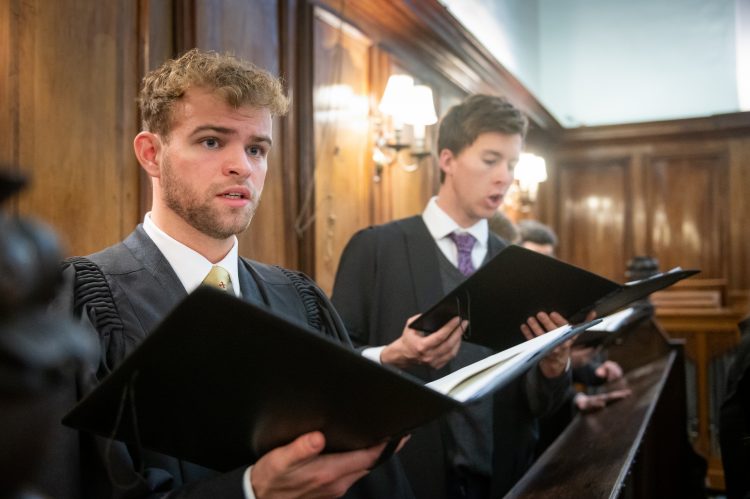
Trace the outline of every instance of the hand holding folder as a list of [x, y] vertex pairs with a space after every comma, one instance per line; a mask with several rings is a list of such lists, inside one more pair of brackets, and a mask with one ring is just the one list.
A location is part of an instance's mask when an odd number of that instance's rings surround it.
[[524, 340], [518, 327], [538, 312], [557, 312], [574, 323], [583, 320], [592, 309], [598, 317], [606, 316], [635, 301], [699, 272], [695, 270], [674, 269], [642, 280], [622, 285], [583, 269], [554, 258], [512, 244], [506, 248], [413, 322], [411, 327], [428, 332], [434, 331], [452, 317], [457, 315], [469, 321], [469, 330], [464, 339], [499, 351], [517, 344]]
[[554, 347], [589, 326], [565, 326], [493, 358], [450, 375], [452, 381], [438, 390], [404, 373], [380, 365], [308, 328], [219, 291], [203, 288], [189, 295], [140, 346], [65, 417], [64, 424], [117, 439], [223, 471], [252, 463], [268, 452], [314, 430], [324, 433], [328, 452], [362, 449], [405, 434], [424, 423], [502, 387], [531, 366]]

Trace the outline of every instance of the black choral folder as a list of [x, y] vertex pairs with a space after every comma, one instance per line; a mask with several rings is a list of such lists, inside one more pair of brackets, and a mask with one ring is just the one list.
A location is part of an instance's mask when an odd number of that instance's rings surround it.
[[[63, 424], [224, 471], [255, 462], [262, 454], [307, 432], [320, 429], [327, 437], [326, 452], [364, 448], [402, 434], [464, 404], [423, 385], [420, 380], [363, 358], [358, 352], [332, 341], [307, 326], [287, 319], [217, 290], [202, 287], [187, 297], [120, 365], [66, 415]], [[564, 331], [554, 342], [524, 353], [524, 357], [487, 384], [478, 396], [498, 388], [530, 367], [539, 357], [586, 325]]]
[[413, 322], [410, 327], [427, 332], [434, 332], [456, 315], [469, 320], [469, 330], [465, 336], [466, 341], [483, 345], [499, 351], [524, 341], [520, 328], [527, 318], [541, 311], [548, 312], [556, 311], [573, 322], [582, 321], [590, 310], [596, 311], [598, 317], [606, 316], [632, 302], [695, 274], [700, 271], [675, 269], [655, 275], [643, 280], [620, 284], [578, 267], [516, 245], [512, 245], [505, 248], [488, 262]]

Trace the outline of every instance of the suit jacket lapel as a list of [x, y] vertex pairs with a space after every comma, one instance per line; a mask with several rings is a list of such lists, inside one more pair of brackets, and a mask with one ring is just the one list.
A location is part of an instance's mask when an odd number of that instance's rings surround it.
[[140, 263], [152, 279], [158, 283], [158, 289], [164, 290], [162, 300], [169, 304], [169, 308], [174, 307], [187, 296], [187, 292], [169, 263], [139, 224], [135, 231], [124, 241], [125, 245]]

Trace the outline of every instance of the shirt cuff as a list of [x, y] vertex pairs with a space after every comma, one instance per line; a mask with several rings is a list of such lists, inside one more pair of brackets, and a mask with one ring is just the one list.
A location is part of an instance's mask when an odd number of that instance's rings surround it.
[[373, 347], [367, 348], [362, 351], [361, 355], [379, 364], [382, 364], [381, 360], [381, 356], [383, 349], [384, 351], [385, 346], [381, 346], [377, 347]]
[[252, 486], [251, 482], [251, 478], [252, 466], [249, 466], [243, 475], [243, 488], [245, 499], [256, 499]]

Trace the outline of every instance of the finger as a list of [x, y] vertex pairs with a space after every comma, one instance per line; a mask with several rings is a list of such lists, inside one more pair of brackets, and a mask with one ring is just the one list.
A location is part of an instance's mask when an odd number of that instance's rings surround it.
[[527, 340], [533, 339], [534, 335], [530, 328], [525, 324], [521, 324], [521, 331], [524, 336]]
[[622, 367], [617, 363], [613, 361], [608, 360], [603, 363], [607, 366], [609, 374], [612, 380], [617, 379], [623, 376]]
[[546, 333], [547, 332], [557, 327], [552, 319], [548, 313], [544, 312], [540, 312], [536, 314], [536, 318], [544, 329]]
[[[440, 365], [435, 367], [439, 368], [448, 363], [451, 359], [455, 358], [459, 351], [462, 343], [463, 333], [460, 333], [444, 342], [436, 353], [436, 357], [439, 357]], [[468, 325], [468, 321], [463, 321], [463, 328], [458, 328], [458, 331], [465, 331], [465, 327]]]
[[549, 315], [549, 317], [554, 325], [553, 329], [556, 328], [563, 326], [568, 324], [568, 322], [562, 315], [557, 312], [552, 311]]
[[[318, 497], [325, 498], [342, 496], [357, 481], [369, 473], [380, 455], [385, 444], [376, 447], [359, 451], [325, 455], [321, 457], [309, 471], [315, 477], [329, 476], [329, 481], [320, 482], [311, 489], [297, 494], [303, 497]], [[364, 452], [368, 455], [372, 454], [373, 449], [380, 449], [365, 461], [361, 461], [358, 456], [354, 457], [353, 454]]]
[[256, 465], [261, 466], [261, 461], [265, 461], [266, 467], [271, 466], [271, 469], [284, 470], [288, 470], [301, 467], [315, 460], [325, 447], [325, 438], [321, 432], [316, 431], [301, 435], [289, 444], [275, 449], [266, 454]]
[[407, 319], [406, 324], [408, 326], [418, 318], [421, 314], [416, 314], [414, 315], [413, 315]]
[[589, 403], [588, 408], [591, 409], [601, 409], [605, 407], [606, 405], [606, 399], [598, 397], [589, 400]]
[[526, 324], [527, 324], [530, 330], [534, 336], [539, 336], [545, 333], [546, 331], [540, 323], [535, 317], [529, 317]]
[[427, 363], [433, 367], [439, 368], [455, 357], [459, 350], [461, 345], [464, 331], [469, 321], [463, 321], [460, 325], [456, 327], [449, 337], [442, 342], [437, 344], [423, 340], [419, 340], [422, 361]]
[[[460, 323], [460, 318], [456, 316], [451, 319], [439, 329], [433, 333], [426, 336], [425, 335], [422, 341], [425, 348], [432, 349], [449, 339], [457, 330]], [[460, 331], [457, 335], [460, 340]]]
[[580, 355], [582, 357], [587, 357], [593, 355], [594, 351], [594, 347], [587, 347], [577, 346], [573, 348], [573, 349], [576, 355]]
[[589, 322], [593, 320], [597, 317], [597, 314], [595, 310], [594, 310], [589, 311], [589, 312], [584, 320], [584, 322]]
[[371, 469], [381, 454], [388, 442], [383, 442], [374, 446], [368, 448], [351, 451], [327, 454], [320, 456], [320, 465], [328, 469], [333, 470], [336, 475], [342, 475]]
[[331, 482], [323, 485], [315, 490], [305, 491], [301, 493], [297, 490], [292, 497], [303, 497], [313, 499], [328, 499], [332, 497], [342, 497], [352, 486], [356, 482], [368, 474], [372, 470], [359, 470], [337, 477]]
[[325, 446], [325, 438], [321, 432], [317, 431], [302, 435], [289, 444], [285, 446], [278, 448], [278, 456], [281, 466], [285, 468], [300, 465], [318, 456]]
[[604, 393], [607, 397], [607, 401], [621, 400], [631, 395], [632, 391], [629, 389], [622, 389], [618, 390], [614, 390], [610, 392]]

